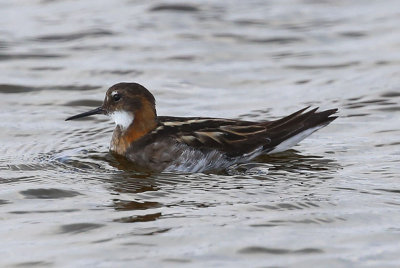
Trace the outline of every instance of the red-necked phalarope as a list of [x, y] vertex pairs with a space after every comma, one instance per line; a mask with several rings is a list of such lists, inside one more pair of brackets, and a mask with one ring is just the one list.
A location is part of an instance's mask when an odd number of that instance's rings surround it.
[[317, 112], [317, 108], [307, 111], [308, 107], [300, 110], [279, 120], [256, 122], [228, 119], [213, 118], [157, 116], [154, 97], [145, 87], [136, 83], [119, 83], [108, 89], [102, 106], [93, 110], [67, 118], [66, 121], [96, 114], [105, 114], [109, 116], [115, 121], [116, 125], [109, 149], [114, 153], [125, 157], [140, 167], [156, 171], [166, 171], [199, 172], [226, 168], [234, 164], [248, 161], [262, 154], [270, 154], [285, 151], [299, 142], [317, 130], [327, 125], [338, 116], [332, 116], [338, 109], [333, 109]]

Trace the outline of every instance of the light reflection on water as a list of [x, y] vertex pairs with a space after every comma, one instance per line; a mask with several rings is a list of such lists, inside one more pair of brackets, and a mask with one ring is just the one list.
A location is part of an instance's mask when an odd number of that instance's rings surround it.
[[[400, 59], [397, 48], [400, 36], [393, 34], [399, 23], [398, 2], [358, 1], [332, 3], [324, 1], [263, 1], [222, 3], [210, 0], [202, 3], [190, 2], [182, 4], [97, 1], [95, 6], [89, 2], [49, 1], [1, 3], [0, 30], [0, 155], [0, 207], [3, 223], [0, 227], [2, 266], [128, 266], [132, 264], [174, 266], [178, 264], [232, 266], [395, 266], [399, 249], [398, 181], [400, 153], [400, 94], [397, 77]], [[340, 118], [290, 151], [274, 156], [264, 156], [224, 171], [202, 174], [142, 173], [107, 152], [114, 124], [104, 117], [95, 117], [76, 122], [63, 122], [66, 117], [99, 105], [108, 86], [121, 81], [141, 82], [155, 94], [159, 115], [229, 117], [250, 120], [274, 119], [309, 105], [325, 109], [339, 107]]]

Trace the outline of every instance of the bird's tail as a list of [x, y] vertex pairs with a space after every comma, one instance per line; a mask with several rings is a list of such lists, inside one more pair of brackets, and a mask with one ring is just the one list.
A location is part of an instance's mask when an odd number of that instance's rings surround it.
[[271, 141], [268, 145], [265, 146], [264, 151], [269, 154], [281, 152], [287, 150], [319, 129], [324, 127], [337, 118], [337, 116], [330, 116], [336, 113], [338, 109], [332, 109], [320, 112], [317, 112], [318, 108], [305, 112], [310, 107], [306, 107], [290, 115], [278, 120], [267, 122], [266, 124]]

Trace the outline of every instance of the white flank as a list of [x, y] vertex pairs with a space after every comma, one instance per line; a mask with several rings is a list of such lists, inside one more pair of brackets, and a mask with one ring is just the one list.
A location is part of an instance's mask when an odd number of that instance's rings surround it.
[[278, 145], [271, 151], [270, 151], [266, 154], [270, 154], [277, 153], [285, 151], [289, 149], [310, 135], [314, 132], [323, 127], [327, 125], [325, 124], [317, 126], [316, 127], [305, 130], [294, 136], [282, 142]]
[[110, 116], [114, 121], [116, 125], [120, 126], [123, 130], [127, 129], [132, 122], [133, 122], [134, 118], [133, 114], [129, 112], [123, 111], [116, 111], [112, 113], [111, 112]]
[[181, 155], [170, 165], [163, 171], [195, 172], [200, 172], [208, 170], [219, 169], [227, 168], [232, 165], [248, 161], [261, 154], [262, 152], [262, 146], [251, 152], [237, 157], [232, 158], [226, 157], [225, 154], [215, 150], [205, 153], [199, 150], [191, 148], [186, 145], [181, 145], [183, 150]]

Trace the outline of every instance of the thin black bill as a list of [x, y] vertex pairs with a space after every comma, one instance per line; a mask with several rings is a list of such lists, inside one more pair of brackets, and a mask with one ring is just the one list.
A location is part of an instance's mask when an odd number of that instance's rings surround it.
[[73, 116], [70, 117], [65, 120], [65, 121], [72, 120], [88, 116], [98, 114], [105, 114], [105, 110], [101, 107], [99, 107], [90, 111], [86, 112]]

